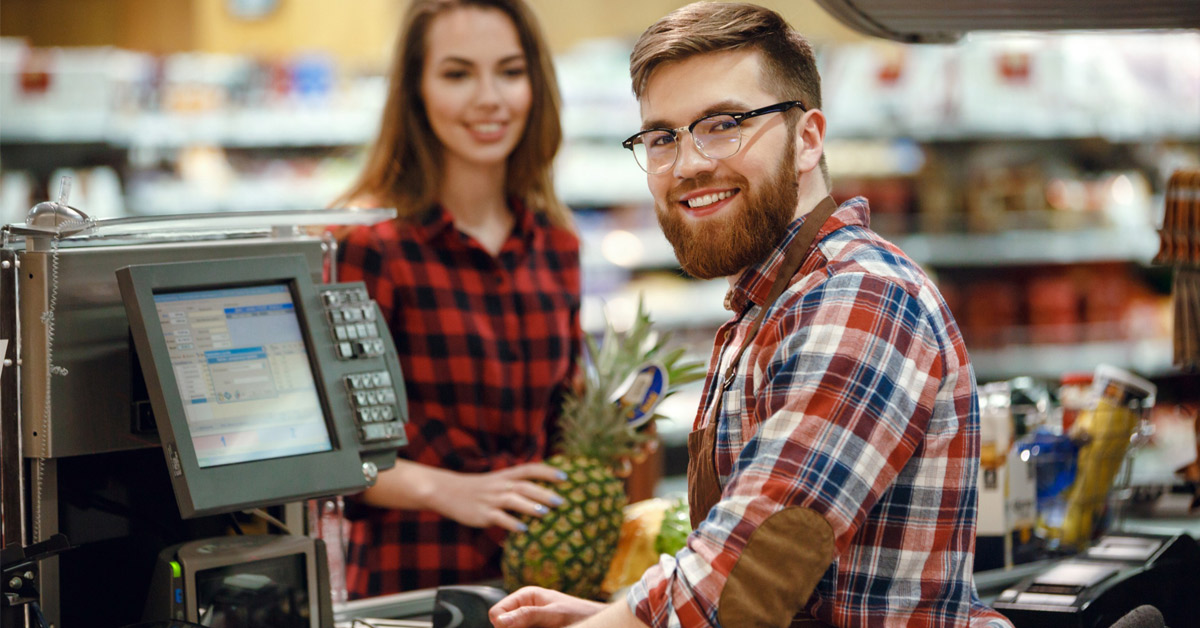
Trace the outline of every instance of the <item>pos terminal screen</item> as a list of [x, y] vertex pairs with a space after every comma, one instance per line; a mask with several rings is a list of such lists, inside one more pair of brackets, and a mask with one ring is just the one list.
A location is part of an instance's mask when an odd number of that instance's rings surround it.
[[291, 292], [286, 284], [267, 285], [153, 294], [154, 301], [178, 387], [199, 468], [203, 468], [331, 450], [332, 445]]

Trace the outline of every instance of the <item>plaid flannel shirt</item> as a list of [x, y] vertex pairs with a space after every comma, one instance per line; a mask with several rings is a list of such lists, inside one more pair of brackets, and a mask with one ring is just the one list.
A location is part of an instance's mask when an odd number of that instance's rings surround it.
[[[858, 197], [843, 204], [819, 231], [816, 245], [768, 315], [723, 399], [714, 457], [723, 496], [676, 556], [663, 556], [630, 591], [627, 601], [639, 619], [654, 627], [718, 625], [717, 604], [734, 564], [759, 523], [786, 507], [799, 506], [823, 515], [833, 530], [833, 560], [804, 608], [817, 619], [835, 626], [1010, 626], [1007, 620], [978, 601], [973, 581], [979, 438], [975, 380], [960, 332], [930, 278], [901, 251], [869, 230], [867, 200]], [[695, 430], [707, 426], [717, 377], [725, 371], [767, 295], [787, 247], [804, 220], [795, 220], [773, 254], [741, 276], [725, 299], [735, 317], [719, 329]]]
[[[495, 257], [454, 227], [452, 216], [437, 206], [408, 221], [389, 221], [352, 231], [338, 249], [340, 280], [362, 280], [379, 306], [397, 345], [409, 403], [408, 445], [399, 451], [401, 458], [459, 472], [485, 472], [545, 458], [566, 382], [572, 377], [581, 342], [579, 243], [575, 235], [513, 201], [515, 228]], [[353, 502], [347, 505], [351, 526], [346, 575], [352, 599], [442, 585], [476, 582], [498, 576], [502, 528], [469, 528], [430, 511], [380, 509]]]

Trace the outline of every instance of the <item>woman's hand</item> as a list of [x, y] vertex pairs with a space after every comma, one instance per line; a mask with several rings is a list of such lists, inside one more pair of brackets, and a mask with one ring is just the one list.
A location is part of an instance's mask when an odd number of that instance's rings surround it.
[[589, 601], [577, 598], [558, 592], [538, 587], [524, 587], [503, 599], [489, 610], [489, 619], [496, 628], [554, 628], [570, 625], [583, 620], [603, 610], [606, 605], [602, 603]]
[[542, 517], [551, 508], [563, 504], [563, 499], [551, 490], [534, 482], [536, 480], [552, 483], [565, 479], [562, 471], [542, 463], [530, 463], [485, 473], [460, 473], [443, 470], [432, 470], [430, 477], [432, 484], [428, 493], [428, 507], [464, 525], [475, 527], [499, 526], [510, 531], [522, 531], [526, 527], [510, 512]]

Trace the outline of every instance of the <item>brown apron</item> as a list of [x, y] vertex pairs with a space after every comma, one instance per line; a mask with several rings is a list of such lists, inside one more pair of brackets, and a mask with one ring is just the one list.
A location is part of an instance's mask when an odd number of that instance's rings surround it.
[[[687, 474], [690, 517], [693, 529], [697, 528], [714, 506], [720, 501], [722, 492], [715, 464], [715, 447], [723, 396], [733, 382], [741, 357], [754, 340], [770, 307], [789, 285], [791, 279], [800, 268], [820, 229], [838, 207], [833, 197], [826, 197], [817, 205], [790, 244], [768, 295], [746, 337], [727, 369], [711, 399], [712, 410], [707, 425], [688, 434], [688, 465]], [[793, 620], [792, 627], [825, 625], [802, 612]]]

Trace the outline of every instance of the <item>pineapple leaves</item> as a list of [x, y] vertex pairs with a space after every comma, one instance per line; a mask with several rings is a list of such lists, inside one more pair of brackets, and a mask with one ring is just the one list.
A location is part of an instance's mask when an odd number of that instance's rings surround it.
[[[703, 378], [706, 373], [705, 363], [686, 359], [686, 348], [680, 347], [667, 352], [670, 333], [656, 334], [643, 300], [639, 298], [636, 315], [628, 329], [618, 333], [611, 321], [606, 320], [603, 334], [599, 342], [591, 335], [584, 335], [584, 352], [578, 364], [585, 380], [582, 391], [570, 390], [564, 397], [560, 426], [559, 450], [565, 455], [591, 457], [608, 464], [614, 464], [620, 457], [632, 454], [639, 445], [653, 438], [628, 426], [622, 408], [613, 400], [618, 388], [637, 370], [648, 363], [657, 362], [666, 369], [668, 384], [663, 399], [677, 392], [683, 385]], [[663, 418], [657, 412], [653, 419]]]

